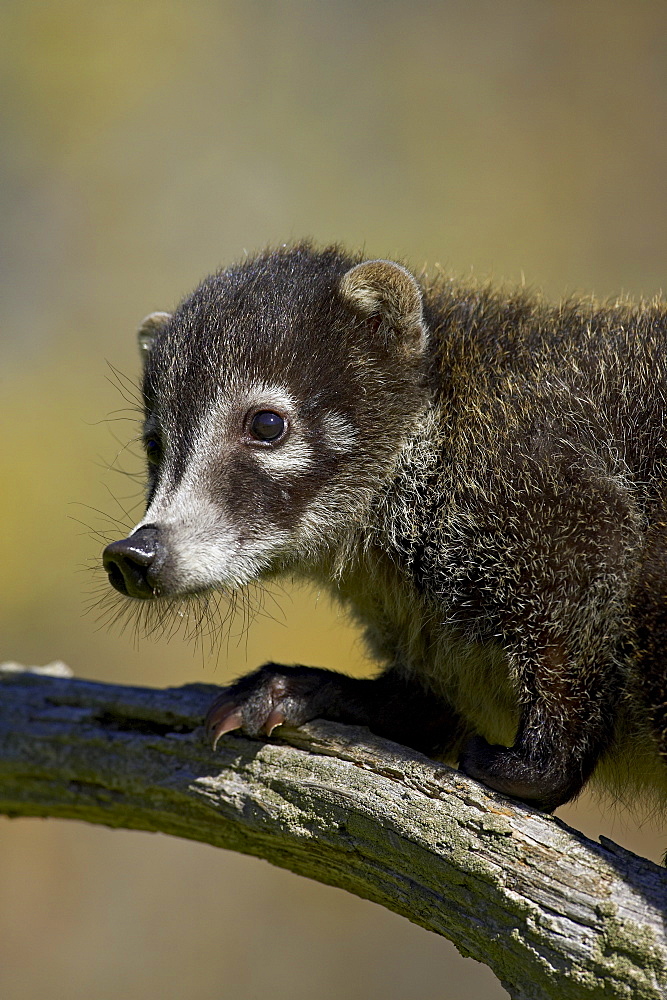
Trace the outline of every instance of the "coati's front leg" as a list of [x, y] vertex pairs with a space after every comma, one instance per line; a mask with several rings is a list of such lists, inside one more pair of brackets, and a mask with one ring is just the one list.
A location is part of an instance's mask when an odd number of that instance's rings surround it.
[[367, 726], [374, 733], [431, 755], [456, 754], [466, 734], [462, 721], [448, 705], [425, 690], [412, 678], [408, 682], [398, 669], [389, 669], [375, 679], [358, 679], [330, 670], [300, 666], [284, 666], [269, 663], [223, 690], [208, 712], [205, 725], [214, 746], [224, 733], [239, 729], [251, 736], [270, 735], [276, 727], [284, 723], [297, 726], [318, 717], [349, 724]]
[[[490, 745], [480, 734], [466, 743], [459, 763], [462, 770], [489, 787], [549, 811], [577, 796], [613, 740], [620, 704], [624, 696], [624, 669], [620, 663], [620, 646], [627, 615], [628, 593], [641, 549], [639, 519], [629, 498], [614, 483], [592, 482], [568, 468], [561, 474], [571, 490], [552, 494], [524, 489], [521, 527], [502, 530], [488, 536], [485, 584], [517, 696], [519, 721], [513, 746]], [[511, 499], [506, 508], [512, 514]]]
[[613, 662], [597, 662], [588, 668], [574, 657], [567, 663], [556, 646], [533, 659], [524, 675], [525, 688], [517, 733], [512, 747], [492, 745], [479, 735], [471, 737], [464, 747], [459, 764], [463, 772], [497, 791], [522, 800], [550, 812], [573, 798], [580, 792], [614, 735], [614, 718], [621, 692], [620, 676]]

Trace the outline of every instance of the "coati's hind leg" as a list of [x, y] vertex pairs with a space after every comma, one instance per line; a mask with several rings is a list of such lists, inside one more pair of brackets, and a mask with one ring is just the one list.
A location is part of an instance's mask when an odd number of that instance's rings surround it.
[[276, 727], [284, 723], [297, 726], [318, 717], [349, 724], [367, 726], [376, 734], [430, 755], [457, 754], [464, 737], [463, 723], [447, 704], [422, 688], [414, 678], [406, 680], [398, 670], [390, 669], [375, 679], [358, 679], [334, 671], [310, 667], [268, 664], [240, 679], [233, 685], [224, 689], [207, 714], [205, 725], [214, 746], [223, 734], [238, 729], [251, 736], [270, 735]]

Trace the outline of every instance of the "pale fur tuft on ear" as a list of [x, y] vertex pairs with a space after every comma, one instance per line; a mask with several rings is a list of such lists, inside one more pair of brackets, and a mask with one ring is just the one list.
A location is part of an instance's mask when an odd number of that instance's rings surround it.
[[379, 316], [389, 327], [400, 335], [403, 348], [408, 354], [424, 352], [427, 337], [422, 311], [422, 295], [417, 281], [405, 268], [394, 262], [383, 260], [369, 260], [352, 268], [342, 277], [339, 288], [341, 295], [356, 313], [365, 318]]
[[145, 317], [141, 323], [137, 333], [137, 339], [141, 357], [145, 360], [151, 349], [155, 337], [167, 324], [171, 318], [171, 314], [166, 312], [153, 312]]

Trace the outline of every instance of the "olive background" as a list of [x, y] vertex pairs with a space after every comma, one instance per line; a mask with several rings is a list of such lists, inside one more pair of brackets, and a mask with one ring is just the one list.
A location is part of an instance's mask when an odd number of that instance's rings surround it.
[[[241, 612], [227, 626], [212, 656], [177, 634], [157, 641], [105, 626], [105, 578], [98, 565], [103, 535], [120, 538], [140, 515], [141, 485], [121, 472], [141, 473], [135, 406], [125, 400], [139, 372], [134, 330], [146, 312], [170, 308], [207, 273], [249, 251], [308, 235], [404, 262], [536, 287], [555, 298], [571, 294], [654, 296], [665, 283], [667, 252], [667, 6], [657, 2], [353, 0], [148, 0], [136, 2], [5, 0], [0, 9], [2, 271], [0, 275], [0, 658], [34, 665], [64, 659], [80, 677], [152, 685], [225, 681], [268, 659], [369, 671], [358, 636], [321, 594], [277, 588], [251, 624]], [[251, 859], [168, 838], [51, 820], [2, 820], [0, 826], [0, 993], [7, 1000], [106, 998], [305, 998], [490, 1000], [508, 995], [485, 967], [459, 957], [448, 943], [373, 905]], [[622, 803], [594, 803], [587, 796], [559, 815], [593, 835], [601, 832], [657, 860], [667, 846], [665, 820]]]

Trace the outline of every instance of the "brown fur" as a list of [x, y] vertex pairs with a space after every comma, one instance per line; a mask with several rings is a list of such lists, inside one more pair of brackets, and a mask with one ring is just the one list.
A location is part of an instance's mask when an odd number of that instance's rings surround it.
[[[298, 724], [317, 715], [370, 725], [375, 731], [450, 760], [489, 786], [551, 810], [575, 795], [594, 772], [609, 785], [621, 779], [664, 795], [667, 746], [667, 555], [667, 456], [664, 426], [667, 382], [667, 309], [663, 303], [569, 301], [556, 307], [523, 290], [510, 292], [437, 278], [416, 280], [401, 266], [301, 244], [269, 252], [210, 277], [170, 317], [150, 318], [141, 335], [145, 351], [146, 436], [160, 439], [160, 457], [151, 463], [148, 514], [130, 537], [109, 547], [104, 557], [113, 583], [123, 592], [144, 599], [239, 586], [249, 579], [289, 573], [325, 584], [363, 626], [370, 648], [385, 668], [378, 680], [362, 681], [305, 667], [265, 667], [224, 691], [208, 715], [214, 739], [236, 727], [257, 735], [285, 721]], [[288, 431], [275, 445], [248, 437], [248, 423], [258, 406], [284, 415]], [[263, 384], [285, 386], [285, 404], [261, 396]]]

